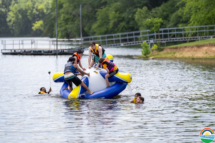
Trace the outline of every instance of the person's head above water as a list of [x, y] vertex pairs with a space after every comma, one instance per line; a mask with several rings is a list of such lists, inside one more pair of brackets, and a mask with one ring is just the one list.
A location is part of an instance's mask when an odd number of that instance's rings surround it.
[[41, 91], [37, 94], [44, 94], [48, 93], [48, 94], [52, 91], [51, 88], [51, 86], [48, 92], [46, 92], [46, 88], [45, 87], [41, 87], [40, 90]]
[[79, 57], [82, 57], [84, 51], [83, 51], [80, 49], [78, 49], [77, 53]]
[[140, 93], [136, 93], [135, 96], [136, 100], [138, 96], [139, 97], [142, 95]]
[[102, 63], [105, 59], [104, 58], [100, 58], [99, 61], [99, 63]]
[[92, 41], [90, 43], [91, 48], [94, 49], [96, 48], [95, 43], [96, 42]]
[[144, 102], [144, 98], [140, 96], [138, 96], [137, 99], [136, 104], [143, 104]]
[[46, 94], [46, 88], [45, 87], [41, 87], [40, 90], [41, 91], [45, 92]]

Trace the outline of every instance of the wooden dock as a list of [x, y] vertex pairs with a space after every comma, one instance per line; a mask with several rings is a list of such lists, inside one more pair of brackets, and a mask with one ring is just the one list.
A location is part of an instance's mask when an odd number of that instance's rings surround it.
[[56, 42], [56, 39], [40, 39], [36, 38], [34, 39], [10, 39], [2, 40], [1, 42], [3, 46], [3, 48], [1, 48], [1, 53], [4, 55], [71, 55], [79, 49], [85, 50], [84, 49], [81, 45], [81, 40], [79, 39], [58, 39]]
[[41, 49], [34, 50], [30, 49], [2, 49], [1, 52], [3, 55], [71, 55], [79, 49], [83, 49], [82, 50], [85, 48], [75, 48], [71, 49], [63, 49], [57, 50]]

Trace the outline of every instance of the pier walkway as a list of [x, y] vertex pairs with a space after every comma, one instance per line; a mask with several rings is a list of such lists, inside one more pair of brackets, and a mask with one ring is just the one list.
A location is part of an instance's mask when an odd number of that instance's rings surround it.
[[58, 39], [56, 42], [56, 39], [17, 39], [12, 39], [2, 40], [1, 43], [3, 47], [1, 50], [2, 54], [19, 55], [71, 55], [75, 51], [80, 48], [84, 49], [85, 48], [89, 47], [89, 42], [93, 41], [101, 45], [105, 48], [112, 47], [128, 46], [139, 45], [144, 41], [148, 42], [148, 43], [152, 44], [160, 42], [165, 44], [169, 42], [181, 42], [201, 40], [213, 38], [215, 37], [215, 25], [206, 25], [204, 26], [178, 27], [172, 28], [162, 28], [157, 32], [153, 32], [149, 30], [146, 30], [129, 32], [113, 34], [94, 36], [83, 37], [82, 39], [78, 38], [68, 39]]

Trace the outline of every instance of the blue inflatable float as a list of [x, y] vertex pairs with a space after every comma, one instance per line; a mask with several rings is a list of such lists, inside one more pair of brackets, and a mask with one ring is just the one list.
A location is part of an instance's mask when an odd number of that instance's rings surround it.
[[109, 78], [110, 87], [108, 87], [107, 89], [105, 80], [106, 70], [99, 68], [100, 69], [93, 68], [89, 69], [88, 69], [84, 72], [90, 73], [90, 76], [82, 76], [84, 77], [79, 76], [77, 77], [81, 78], [82, 82], [84, 82], [91, 91], [93, 91], [95, 92], [91, 95], [87, 92], [85, 88], [84, 88], [80, 85], [76, 87], [73, 84], [73, 89], [71, 92], [68, 88], [68, 84], [64, 81], [64, 73], [55, 73], [53, 76], [54, 83], [55, 82], [63, 82], [63, 85], [60, 90], [60, 93], [63, 98], [71, 99], [76, 98], [88, 99], [97, 98], [104, 98], [106, 99], [111, 98], [117, 95], [123, 91], [126, 88], [127, 84], [131, 82], [132, 80], [132, 76], [130, 73], [126, 73], [122, 71], [118, 70], [120, 71], [115, 75], [113, 77]]

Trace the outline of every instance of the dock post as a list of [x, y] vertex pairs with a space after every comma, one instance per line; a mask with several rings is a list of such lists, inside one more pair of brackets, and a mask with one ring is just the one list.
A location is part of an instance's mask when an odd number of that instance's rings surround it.
[[183, 30], [183, 41], [184, 39], [184, 28]]
[[120, 46], [121, 44], [121, 34], [119, 35], [120, 41]]
[[169, 39], [169, 28], [168, 30], [168, 41]]
[[215, 25], [214, 27], [214, 36], [215, 34]]
[[81, 44], [81, 48], [83, 44], [82, 41], [82, 6], [80, 4], [80, 30]]
[[50, 48], [51, 45], [49, 40], [49, 50], [51, 50], [51, 46]]
[[57, 15], [57, 0], [56, 1], [56, 53], [58, 56], [58, 30], [57, 27], [58, 29], [57, 24], [57, 18], [58, 20]]
[[205, 35], [205, 26], [204, 28], [204, 37]]
[[142, 32], [140, 32], [141, 39], [141, 43], [143, 41], [142, 38]]
[[149, 33], [147, 29], [147, 32], [148, 40], [149, 42]]
[[197, 36], [199, 36], [198, 31], [198, 26], [197, 29]]
[[162, 31], [162, 40], [163, 38], [163, 29]]

